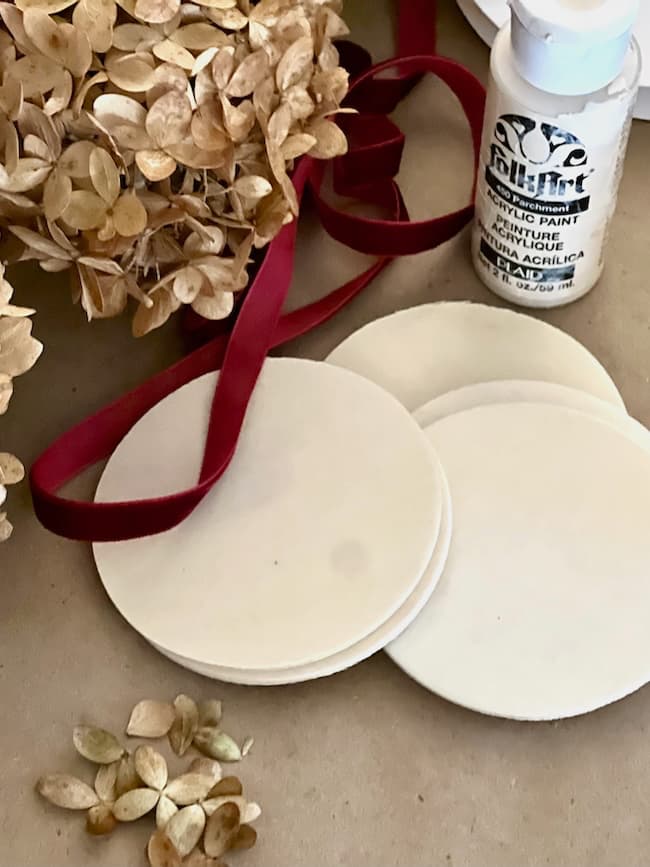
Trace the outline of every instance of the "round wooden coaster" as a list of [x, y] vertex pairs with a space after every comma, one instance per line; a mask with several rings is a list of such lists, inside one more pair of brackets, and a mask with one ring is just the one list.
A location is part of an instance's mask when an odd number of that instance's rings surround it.
[[470, 385], [448, 392], [433, 399], [416, 410], [413, 414], [421, 427], [426, 428], [453, 414], [478, 407], [500, 403], [536, 403], [563, 406], [581, 411], [614, 424], [629, 422], [630, 418], [622, 408], [582, 391], [553, 383], [528, 380], [497, 380]]
[[650, 459], [649, 452], [611, 426], [581, 412], [549, 405], [499, 404], [460, 412], [433, 425], [427, 432], [438, 452], [448, 477], [454, 505], [454, 534], [446, 569], [430, 601], [409, 629], [386, 649], [398, 665], [427, 688], [456, 703], [489, 714], [520, 719], [537, 720], [567, 717], [593, 710], [632, 692], [650, 680], [650, 631], [646, 626], [650, 601], [650, 535], [646, 529], [650, 507]]
[[561, 406], [583, 412], [612, 426], [646, 449], [650, 449], [650, 437], [646, 428], [638, 421], [627, 414], [623, 408], [614, 405], [581, 391], [552, 383], [523, 380], [498, 380], [493, 382], [479, 383], [449, 392], [427, 403], [414, 412], [413, 416], [424, 429], [451, 415], [478, 407], [502, 403], [534, 403]]
[[452, 531], [452, 507], [448, 484], [441, 470], [441, 481], [444, 492], [443, 510], [440, 531], [433, 556], [420, 582], [404, 604], [383, 624], [368, 636], [342, 651], [310, 664], [282, 670], [242, 670], [202, 664], [181, 657], [158, 647], [163, 654], [181, 666], [205, 676], [222, 681], [246, 685], [270, 686], [296, 683], [332, 675], [348, 668], [364, 660], [383, 648], [397, 637], [413, 622], [429, 599], [441, 575], [448, 556]]
[[619, 392], [604, 368], [587, 349], [567, 334], [535, 318], [504, 309], [466, 302], [442, 302], [410, 308], [372, 322], [351, 335], [329, 355], [328, 362], [354, 371], [383, 386], [412, 411], [437, 396], [469, 384], [502, 379], [525, 379], [554, 382], [587, 392], [618, 406], [624, 406]]
[[[187, 520], [172, 531], [151, 538], [93, 546], [97, 566], [108, 595], [126, 620], [148, 640], [173, 653], [203, 663], [239, 668], [272, 669], [302, 665], [345, 649], [380, 626], [405, 602], [420, 580], [432, 556], [440, 526], [443, 494], [435, 455], [426, 436], [402, 406], [389, 394], [355, 374], [321, 363], [292, 359], [269, 359], [265, 366], [251, 401], [235, 458], [219, 483]], [[187, 486], [198, 477], [216, 374], [209, 374], [185, 386], [158, 404], [133, 427], [108, 462], [97, 491], [97, 500], [122, 500], [160, 496]]]

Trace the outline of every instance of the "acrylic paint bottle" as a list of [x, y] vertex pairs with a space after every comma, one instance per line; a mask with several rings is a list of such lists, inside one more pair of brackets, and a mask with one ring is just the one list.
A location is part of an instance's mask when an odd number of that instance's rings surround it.
[[609, 225], [614, 213], [640, 74], [640, 51], [632, 36], [639, 0], [510, 0], [512, 21], [501, 29], [493, 46], [472, 239], [472, 255], [478, 275], [492, 291], [511, 302], [532, 307], [550, 307], [565, 304], [585, 295], [596, 283], [602, 272]]

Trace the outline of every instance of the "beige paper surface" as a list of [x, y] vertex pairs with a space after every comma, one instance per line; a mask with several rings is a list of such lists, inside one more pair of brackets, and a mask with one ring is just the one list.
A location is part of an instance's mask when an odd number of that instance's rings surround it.
[[[149, 823], [120, 828], [110, 841], [86, 838], [81, 817], [43, 804], [32, 789], [39, 773], [69, 770], [92, 780], [92, 769], [74, 755], [70, 733], [74, 722], [96, 722], [119, 732], [140, 697], [172, 698], [177, 692], [224, 699], [226, 728], [238, 738], [254, 733], [257, 742], [240, 770], [248, 793], [264, 806], [258, 849], [229, 858], [232, 867], [433, 867], [633, 867], [647, 864], [650, 850], [650, 689], [590, 716], [556, 724], [521, 724], [483, 717], [445, 703], [409, 680], [382, 653], [347, 673], [319, 682], [285, 688], [242, 688], [217, 684], [185, 671], [160, 656], [123, 622], [109, 603], [96, 576], [89, 547], [56, 538], [41, 528], [32, 515], [26, 485], [9, 495], [15, 538], [0, 549], [0, 742], [2, 762], [0, 789], [0, 867], [141, 867]], [[47, 346], [40, 364], [17, 382], [12, 407], [0, 426], [3, 447], [30, 461], [62, 430], [177, 358], [182, 344], [174, 328], [135, 343], [125, 321], [86, 324], [81, 310], [71, 306], [65, 278], [26, 271], [16, 300], [39, 308], [34, 332]], [[650, 125], [636, 122], [605, 272], [599, 287], [578, 304], [543, 316], [583, 341], [609, 369], [633, 414], [650, 424], [650, 284], [647, 253], [650, 241]], [[424, 81], [397, 116], [409, 135], [400, 181], [414, 217], [443, 212], [464, 204], [469, 192], [470, 151], [465, 123], [450, 95], [436, 82]], [[285, 352], [321, 359], [348, 333], [371, 319], [408, 305], [443, 299], [469, 299], [498, 303], [474, 278], [466, 233], [437, 251], [394, 263], [362, 296], [326, 326], [286, 348]], [[343, 252], [305, 220], [292, 306], [336, 285], [356, 258]], [[440, 50], [485, 75], [488, 53], [450, 0], [441, 0]], [[347, 0], [356, 35], [381, 58], [390, 54], [392, 1]], [[76, 485], [76, 494], [91, 496], [96, 473]]]

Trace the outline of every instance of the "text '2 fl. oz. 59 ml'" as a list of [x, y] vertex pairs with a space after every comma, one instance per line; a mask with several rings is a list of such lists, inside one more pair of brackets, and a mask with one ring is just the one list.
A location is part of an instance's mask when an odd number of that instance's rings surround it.
[[479, 276], [494, 292], [511, 301], [530, 306], [548, 307], [566, 303], [584, 295], [597, 281], [603, 268], [603, 254], [622, 171], [640, 69], [639, 52], [631, 37], [638, 0], [600, 0], [589, 25], [573, 0], [513, 0], [512, 21], [498, 35], [491, 55], [491, 73], [482, 143], [472, 254]]

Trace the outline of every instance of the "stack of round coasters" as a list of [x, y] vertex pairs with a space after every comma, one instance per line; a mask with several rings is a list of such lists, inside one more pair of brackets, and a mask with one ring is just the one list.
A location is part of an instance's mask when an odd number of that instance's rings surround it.
[[[235, 457], [217, 486], [185, 522], [173, 530], [154, 537], [93, 546], [99, 573], [109, 597], [126, 620], [159, 650], [186, 666], [223, 679], [244, 683], [284, 683], [332, 672], [356, 663], [391, 641], [417, 615], [439, 579], [449, 545], [451, 521], [448, 492], [440, 464], [424, 432], [394, 397], [362, 377], [327, 364], [293, 359], [268, 359], [253, 395]], [[110, 458], [97, 491], [97, 501], [159, 497], [191, 485], [199, 475], [216, 373], [191, 382], [161, 402], [136, 424]]]
[[[650, 637], [645, 614], [650, 604], [650, 540], [645, 521], [650, 509], [650, 433], [627, 414], [616, 385], [596, 358], [572, 337], [532, 317], [476, 304], [452, 302], [425, 305], [380, 319], [347, 338], [324, 363], [269, 358], [255, 390], [235, 457], [218, 485], [182, 525], [158, 537], [94, 546], [98, 569], [109, 596], [127, 621], [162, 653], [184, 667], [220, 680], [255, 685], [286, 684], [333, 674], [384, 648], [404, 671], [433, 692], [476, 711], [518, 719], [553, 719], [586, 712], [627, 695], [650, 680]], [[216, 374], [202, 377], [165, 399], [138, 422], [109, 460], [97, 493], [98, 501], [162, 496], [192, 484], [199, 474]]]
[[381, 384], [411, 409], [433, 443], [449, 482], [455, 523], [450, 552], [441, 580], [416, 621], [386, 648], [392, 659], [423, 686], [456, 703], [489, 714], [527, 720], [552, 719], [583, 713], [627, 695], [650, 680], [650, 634], [645, 626], [650, 584], [647, 580], [650, 546], [644, 518], [650, 505], [650, 433], [626, 414], [621, 397], [602, 365], [581, 345], [557, 329], [528, 316], [468, 303], [441, 303], [409, 309], [372, 323], [349, 337], [328, 357], [331, 363], [343, 365]]

